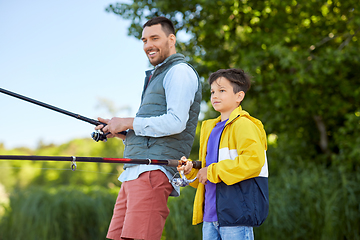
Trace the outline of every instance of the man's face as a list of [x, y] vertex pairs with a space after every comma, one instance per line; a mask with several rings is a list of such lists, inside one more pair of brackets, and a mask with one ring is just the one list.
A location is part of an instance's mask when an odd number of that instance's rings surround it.
[[169, 34], [167, 37], [166, 34], [162, 29], [161, 24], [157, 24], [144, 28], [142, 34], [143, 48], [151, 64], [155, 66], [163, 62], [166, 58], [175, 53], [175, 43], [176, 39], [173, 34]]

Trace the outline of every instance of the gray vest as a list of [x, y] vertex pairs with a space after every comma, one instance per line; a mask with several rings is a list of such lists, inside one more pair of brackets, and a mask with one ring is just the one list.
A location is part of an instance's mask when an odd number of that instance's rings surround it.
[[[178, 134], [157, 138], [144, 136], [136, 136], [133, 130], [129, 130], [126, 136], [124, 155], [125, 158], [146, 158], [162, 160], [163, 159], [179, 159], [183, 156], [188, 157], [190, 153], [194, 139], [198, 119], [198, 115], [200, 111], [201, 93], [201, 84], [197, 72], [193, 69], [198, 77], [198, 89], [195, 95], [194, 101], [190, 108], [188, 121], [187, 121], [185, 130]], [[186, 63], [193, 68], [192, 66], [185, 61], [185, 57], [181, 54], [177, 53], [172, 55], [166, 59], [160, 67], [156, 68], [152, 76], [149, 85], [148, 83], [151, 70], [146, 72], [146, 76], [140, 107], [135, 117], [149, 117], [162, 115], [167, 112], [167, 106], [163, 81], [166, 74], [174, 65], [181, 63]], [[164, 166], [171, 174], [175, 174], [177, 170], [173, 167]], [[134, 164], [125, 164], [124, 169], [133, 165]]]

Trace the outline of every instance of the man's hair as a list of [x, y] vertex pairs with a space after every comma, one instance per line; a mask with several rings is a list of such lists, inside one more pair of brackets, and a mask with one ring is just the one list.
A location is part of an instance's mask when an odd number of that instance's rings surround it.
[[234, 69], [221, 69], [211, 74], [208, 81], [210, 85], [219, 78], [222, 77], [226, 78], [230, 81], [233, 88], [234, 93], [236, 93], [242, 91], [245, 93], [250, 89], [251, 85], [251, 77], [247, 74], [241, 69], [236, 69], [232, 68]]
[[155, 17], [149, 20], [143, 25], [143, 30], [145, 27], [149, 27], [154, 25], [161, 24], [162, 28], [162, 29], [168, 37], [170, 34], [174, 34], [175, 36], [175, 28], [173, 24], [168, 18], [159, 16], [160, 17]]

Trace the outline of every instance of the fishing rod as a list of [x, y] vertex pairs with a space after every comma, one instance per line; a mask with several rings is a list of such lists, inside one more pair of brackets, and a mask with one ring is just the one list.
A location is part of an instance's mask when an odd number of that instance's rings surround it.
[[[70, 112], [66, 110], [47, 104], [31, 98], [18, 94], [2, 88], [0, 88], [0, 92], [19, 99], [35, 104], [39, 106], [44, 107], [57, 112], [70, 116], [75, 118], [89, 123], [98, 126], [98, 125], [102, 125], [106, 126], [107, 124], [101, 122], [93, 119], [88, 118], [78, 114]], [[91, 134], [91, 136], [96, 142], [101, 141], [106, 141], [107, 139], [106, 134], [100, 131], [96, 131]], [[120, 134], [126, 135], [127, 131], [122, 131], [124, 132], [120, 132]]]
[[[176, 167], [181, 166], [186, 164], [186, 162], [181, 160], [177, 160], [169, 159], [165, 160], [149, 159], [141, 159], [119, 158], [113, 158], [91, 157], [86, 157], [64, 156], [40, 156], [32, 155], [28, 156], [24, 155], [0, 155], [0, 160], [21, 160], [44, 161], [71, 161], [71, 170], [75, 171], [77, 167], [76, 162], [87, 162], [110, 163], [122, 163], [135, 164], [158, 165]], [[182, 178], [176, 178], [174, 177], [169, 181], [176, 185], [183, 187], [196, 180], [195, 178], [189, 181], [181, 171]], [[197, 169], [201, 169], [201, 161], [192, 161], [193, 165], [193, 168]]]

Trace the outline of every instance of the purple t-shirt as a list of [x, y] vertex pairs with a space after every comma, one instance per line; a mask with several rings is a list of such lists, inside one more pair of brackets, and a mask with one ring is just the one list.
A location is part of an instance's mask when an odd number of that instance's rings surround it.
[[[206, 163], [207, 168], [210, 164], [218, 162], [218, 152], [221, 134], [227, 120], [217, 123], [210, 134], [207, 146]], [[216, 184], [207, 181], [207, 184], [205, 186], [205, 199], [204, 214], [203, 221], [210, 222], [218, 221], [217, 217], [216, 208]]]

